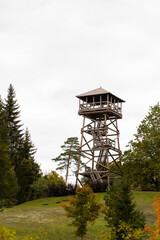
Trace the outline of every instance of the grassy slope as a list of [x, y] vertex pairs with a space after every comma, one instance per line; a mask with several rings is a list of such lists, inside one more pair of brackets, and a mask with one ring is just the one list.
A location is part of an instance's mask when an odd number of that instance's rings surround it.
[[[19, 239], [22, 239], [22, 236], [29, 235], [33, 235], [37, 232], [40, 232], [42, 229], [49, 234], [43, 239], [53, 240], [76, 239], [73, 234], [74, 228], [67, 224], [71, 221], [64, 216], [64, 211], [58, 202], [61, 202], [68, 197], [54, 197], [52, 198], [41, 199], [22, 204], [9, 209], [5, 209], [5, 211], [0, 214], [0, 224], [10, 228], [16, 229]], [[151, 226], [155, 222], [155, 217], [153, 213], [153, 208], [152, 204], [157, 193], [153, 192], [134, 192], [135, 199], [137, 203], [137, 207], [145, 213], [146, 217], [147, 224]], [[87, 233], [86, 239], [95, 239], [96, 234], [99, 230], [106, 231], [105, 222], [103, 219], [103, 215], [100, 215], [96, 221], [94, 225], [89, 226], [88, 231], [88, 235]], [[100, 193], [96, 196], [98, 196], [99, 201], [103, 202], [104, 193]]]

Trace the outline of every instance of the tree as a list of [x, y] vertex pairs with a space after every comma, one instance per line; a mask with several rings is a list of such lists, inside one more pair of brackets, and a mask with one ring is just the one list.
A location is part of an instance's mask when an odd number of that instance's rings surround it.
[[32, 190], [31, 186], [35, 180], [36, 181], [41, 175], [41, 174], [39, 166], [33, 159], [25, 159], [24, 157], [23, 161], [21, 161], [17, 169], [17, 174], [19, 177], [18, 181], [19, 191], [17, 197], [19, 203], [22, 203], [27, 201], [31, 199], [32, 199]]
[[0, 200], [4, 199], [6, 204], [11, 204], [15, 201], [15, 197], [17, 193], [18, 188], [17, 187], [17, 181], [14, 169], [11, 165], [11, 161], [9, 157], [9, 145], [8, 130], [8, 126], [6, 123], [6, 113], [4, 109], [4, 105], [1, 99], [0, 100]]
[[31, 140], [31, 136], [27, 127], [24, 135], [24, 137], [22, 147], [21, 154], [21, 158], [24, 159], [24, 158], [27, 159], [34, 159], [34, 156], [37, 150], [36, 149], [34, 145]]
[[69, 167], [70, 168], [73, 166], [77, 166], [78, 162], [79, 150], [79, 145], [78, 138], [76, 137], [70, 137], [72, 138], [67, 138], [67, 139], [61, 147], [63, 149], [63, 153], [60, 154], [57, 158], [53, 158], [52, 160], [58, 163], [58, 168], [57, 166], [56, 170], [61, 170], [61, 171], [65, 170], [66, 172], [66, 185], [67, 183], [69, 171]]
[[124, 154], [122, 158], [123, 163], [123, 169], [125, 177], [130, 180], [130, 181], [135, 187], [139, 186], [143, 189], [154, 189], [159, 190], [160, 182], [160, 125], [160, 107], [159, 103], [153, 107], [150, 107], [150, 110], [148, 114], [141, 123], [137, 129], [137, 134], [134, 135], [135, 139], [129, 142], [128, 146], [129, 148]]
[[16, 170], [18, 177], [19, 175], [18, 182], [19, 186], [18, 201], [21, 203], [27, 201], [31, 198], [33, 197], [32, 194], [33, 190], [32, 192], [31, 184], [38, 179], [41, 175], [41, 173], [39, 165], [35, 162], [34, 157], [35, 152], [36, 154], [36, 149], [33, 143], [32, 143], [30, 134], [28, 128], [27, 128], [25, 132], [23, 140], [21, 149], [20, 156], [22, 160], [19, 163]]
[[22, 124], [21, 124], [19, 119], [20, 115], [19, 105], [17, 103], [15, 91], [12, 85], [10, 84], [8, 91], [7, 100], [6, 98], [5, 103], [6, 119], [8, 126], [8, 131], [9, 129], [8, 135], [10, 144], [9, 148], [9, 152], [10, 158], [12, 162], [12, 165], [15, 166], [15, 172], [16, 170], [18, 165], [21, 160], [22, 160], [20, 154], [22, 148], [23, 138], [23, 134]]
[[115, 234], [117, 240], [122, 240], [125, 233], [122, 228], [121, 230], [119, 225], [126, 223], [130, 225], [133, 229], [137, 229], [141, 228], [142, 229], [144, 228], [145, 220], [143, 213], [142, 213], [135, 208], [136, 206], [134, 202], [133, 201], [133, 196], [131, 192], [129, 184], [125, 182], [115, 182], [106, 193], [105, 198], [105, 205], [106, 209], [105, 216], [105, 220], [107, 221], [108, 225], [111, 229], [112, 234]]
[[75, 198], [70, 198], [70, 205], [66, 204], [67, 203], [62, 203], [62, 207], [64, 208], [66, 212], [66, 216], [73, 219], [71, 224], [76, 227], [77, 227], [76, 234], [78, 236], [82, 238], [82, 240], [87, 231], [87, 227], [88, 223], [92, 223], [92, 225], [97, 217], [98, 217], [100, 208], [101, 208], [101, 204], [97, 202], [96, 197], [96, 196], [93, 192], [93, 190], [89, 187], [81, 187], [83, 188], [78, 187], [76, 190], [76, 194]]
[[19, 118], [20, 117], [20, 113], [19, 106], [16, 99], [16, 94], [14, 89], [12, 85], [10, 84], [8, 91], [7, 99], [5, 101], [6, 122], [7, 124], [8, 129], [9, 149], [9, 157], [11, 160], [12, 165], [14, 168], [17, 177], [18, 183], [18, 189], [19, 189], [17, 197], [19, 204], [30, 199], [32, 189], [30, 187], [31, 184], [41, 175], [39, 166], [34, 160], [34, 155], [36, 151], [34, 144], [32, 143], [30, 134], [27, 128], [24, 135], [21, 122]]

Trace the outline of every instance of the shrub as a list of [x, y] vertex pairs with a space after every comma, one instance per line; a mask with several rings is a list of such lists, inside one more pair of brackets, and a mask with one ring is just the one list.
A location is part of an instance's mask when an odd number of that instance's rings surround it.
[[16, 235], [16, 231], [14, 230], [8, 229], [3, 226], [0, 226], [0, 239], [3, 240], [16, 240], [17, 239], [15, 235]]
[[[133, 228], [130, 224], [123, 222], [121, 222], [119, 226], [119, 231], [123, 231], [122, 238], [124, 240], [138, 240], [142, 239], [142, 238], [144, 235], [144, 230], [140, 228], [136, 229]], [[107, 233], [100, 232], [96, 238], [96, 240], [115, 240], [117, 239], [116, 232], [112, 232], [108, 231]]]
[[51, 172], [51, 173], [41, 177], [30, 186], [33, 191], [34, 197], [35, 198], [49, 197], [58, 196], [63, 196], [76, 194], [75, 193], [76, 186], [69, 184], [66, 187], [66, 184], [63, 178], [60, 176], [54, 171]]
[[43, 178], [45, 177], [39, 177], [37, 181], [33, 182], [34, 183], [30, 186], [33, 191], [34, 198], [41, 198], [45, 197], [46, 193], [48, 189], [48, 184], [47, 179]]

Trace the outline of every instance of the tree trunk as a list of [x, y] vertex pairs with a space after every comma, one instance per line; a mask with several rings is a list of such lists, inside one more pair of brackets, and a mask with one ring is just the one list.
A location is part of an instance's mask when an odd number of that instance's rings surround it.
[[69, 168], [70, 160], [70, 156], [69, 156], [67, 165], [66, 176], [66, 186], [67, 184], [68, 176]]
[[[66, 173], [66, 184], [67, 186], [68, 175], [70, 162], [70, 159], [71, 157], [69, 153], [67, 166]], [[70, 147], [70, 153], [72, 149], [72, 143]]]

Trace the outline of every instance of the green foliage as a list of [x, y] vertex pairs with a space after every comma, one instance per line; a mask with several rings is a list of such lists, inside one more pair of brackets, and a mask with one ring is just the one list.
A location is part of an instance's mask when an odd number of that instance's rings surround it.
[[36, 152], [36, 149], [34, 145], [31, 140], [31, 136], [29, 132], [28, 128], [27, 128], [24, 135], [23, 144], [21, 154], [21, 158], [24, 159], [24, 158], [27, 159], [34, 159], [34, 156]]
[[83, 188], [78, 187], [76, 190], [76, 194], [75, 198], [70, 198], [70, 205], [66, 204], [67, 203], [62, 203], [62, 205], [64, 208], [66, 212], [66, 216], [73, 219], [71, 225], [75, 226], [77, 228], [76, 232], [75, 232], [77, 236], [81, 237], [83, 240], [83, 236], [86, 234], [87, 230], [87, 227], [88, 223], [92, 223], [93, 224], [95, 220], [98, 216], [99, 215], [99, 211], [102, 205], [96, 201], [96, 196], [90, 187], [81, 187]]
[[21, 203], [30, 200], [30, 199], [32, 196], [32, 190], [30, 186], [34, 181], [35, 181], [41, 176], [40, 171], [39, 165], [32, 159], [23, 159], [19, 165], [17, 169], [17, 173], [19, 177], [18, 181], [19, 189], [20, 187], [18, 194], [18, 199], [19, 203]]
[[33, 191], [34, 199], [38, 198], [42, 198], [45, 197], [46, 192], [47, 194], [48, 186], [48, 180], [42, 176], [40, 177], [30, 185], [30, 186]]
[[[0, 226], [0, 240], [18, 240], [18, 239], [16, 235], [16, 231], [14, 230], [9, 229], [3, 226]], [[47, 232], [42, 230], [40, 231], [36, 234], [33, 236], [26, 236], [21, 239], [24, 240], [41, 240], [39, 239], [43, 240], [41, 239], [45, 240], [47, 235]]]
[[122, 232], [123, 232], [122, 237], [122, 239], [127, 240], [138, 240], [142, 239], [142, 238], [145, 234], [144, 235], [144, 230], [141, 228], [133, 228], [135, 227], [125, 222], [121, 222], [121, 224], [119, 226], [119, 231]]
[[18, 190], [17, 185], [17, 180], [15, 174], [14, 169], [11, 165], [11, 160], [9, 156], [9, 136], [8, 138], [9, 133], [8, 126], [6, 122], [6, 112], [4, 108], [4, 105], [1, 99], [0, 100], [0, 199], [5, 199], [7, 204], [7, 202], [14, 202], [14, 200]]
[[14, 230], [8, 229], [3, 226], [0, 226], [0, 240], [16, 240], [17, 239], [15, 235], [16, 235], [16, 231]]
[[9, 147], [10, 149], [9, 154], [13, 165], [14, 165], [16, 169], [18, 165], [20, 160], [21, 160], [20, 153], [22, 147], [23, 139], [23, 131], [21, 122], [19, 118], [20, 117], [20, 113], [19, 106], [16, 99], [16, 94], [14, 89], [12, 85], [10, 84], [8, 91], [7, 99], [5, 101], [6, 120], [8, 126], [9, 134], [8, 132], [9, 140]]
[[61, 147], [63, 151], [57, 158], [53, 158], [52, 160], [58, 163], [58, 168], [57, 166], [56, 170], [66, 171], [66, 183], [67, 183], [69, 171], [69, 168], [70, 170], [72, 166], [73, 167], [77, 166], [78, 162], [79, 150], [79, 145], [78, 138], [76, 137], [70, 137], [72, 138], [67, 138], [67, 139]]
[[[122, 239], [125, 240], [138, 240], [142, 239], [142, 238], [144, 235], [145, 237], [144, 230], [140, 228], [136, 229], [131, 226], [130, 224], [123, 222], [121, 222], [119, 226], [118, 231], [122, 232]], [[95, 240], [115, 240], [117, 239], [116, 234], [116, 232], [112, 232], [108, 231], [107, 233], [100, 232], [96, 238]]]
[[55, 191], [60, 191], [60, 190], [63, 186], [65, 190], [66, 188], [66, 184], [63, 178], [64, 177], [59, 176], [55, 171], [51, 171], [50, 173], [44, 176], [39, 177], [36, 181], [33, 182], [30, 186], [33, 191], [34, 195], [34, 198], [41, 198], [49, 195], [50, 196], [56, 196], [57, 194], [57, 192]]
[[108, 225], [111, 229], [111, 233], [115, 233], [116, 235], [116, 239], [119, 240], [123, 239], [122, 236], [125, 235], [125, 231], [121, 228], [121, 230], [120, 227], [121, 222], [129, 224], [133, 229], [137, 229], [141, 228], [142, 229], [144, 228], [145, 220], [144, 215], [140, 211], [135, 209], [135, 204], [133, 201], [133, 196], [128, 183], [124, 182], [115, 182], [113, 186], [106, 192], [105, 199], [105, 205], [106, 209], [105, 216], [105, 220], [107, 221]]
[[[2, 122], [2, 128], [8, 130], [3, 131], [3, 157], [2, 155], [3, 160], [0, 159], [0, 167], [2, 161], [7, 165], [6, 170], [4, 164], [3, 165], [2, 170], [3, 178], [0, 171], [0, 179], [3, 179], [0, 185], [0, 198], [6, 198], [6, 193], [10, 202], [12, 197], [16, 196], [19, 203], [29, 200], [31, 196], [31, 190], [30, 186], [40, 175], [40, 169], [38, 164], [34, 160], [34, 155], [36, 151], [31, 139], [28, 129], [27, 128], [24, 135], [23, 132], [22, 125], [20, 119], [20, 113], [19, 106], [16, 99], [16, 94], [14, 89], [12, 85], [10, 84], [8, 91], [7, 99], [5, 100], [4, 109], [5, 116], [3, 122], [0, 118], [0, 126]], [[0, 147], [2, 147], [1, 140], [0, 136]], [[3, 185], [3, 191], [1, 190]]]
[[48, 186], [56, 185], [54, 186], [62, 185], [66, 185], [65, 181], [64, 181], [63, 177], [59, 176], [57, 172], [53, 171], [50, 171], [52, 172], [46, 175], [45, 174], [45, 178], [47, 179], [47, 181]]
[[17, 178], [13, 167], [11, 167], [6, 173], [6, 177], [7, 179], [5, 187], [5, 195], [3, 195], [3, 197], [5, 196], [5, 202], [6, 206], [11, 206], [18, 202], [17, 201], [16, 197], [18, 190]]
[[158, 104], [153, 107], [150, 107], [150, 110], [148, 114], [141, 123], [137, 129], [137, 134], [134, 135], [135, 139], [129, 142], [128, 149], [124, 154], [122, 158], [123, 164], [123, 170], [125, 178], [130, 180], [130, 182], [135, 188], [138, 187], [143, 190], [159, 190], [160, 182], [160, 125], [160, 105]]
[[5, 200], [3, 199], [1, 200], [0, 201], [0, 211], [1, 213], [4, 209], [5, 204]]

